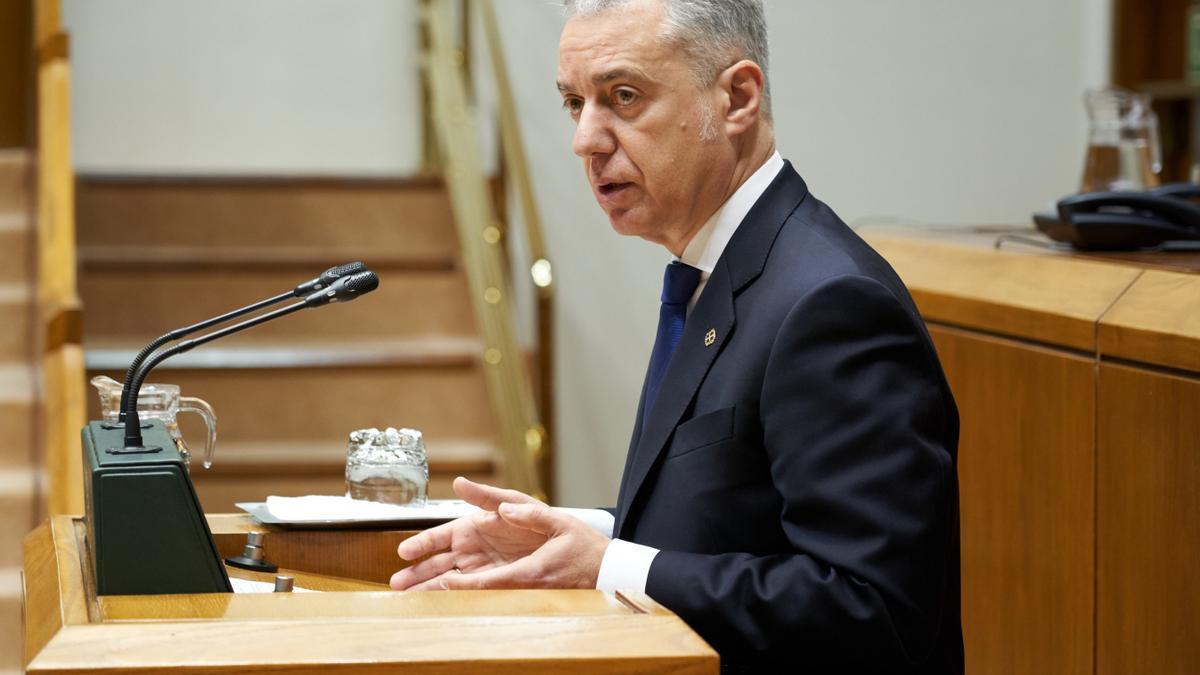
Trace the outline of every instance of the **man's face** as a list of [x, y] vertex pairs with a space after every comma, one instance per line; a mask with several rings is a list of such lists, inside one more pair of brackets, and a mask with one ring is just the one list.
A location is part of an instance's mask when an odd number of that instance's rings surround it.
[[656, 0], [642, 0], [586, 18], [574, 17], [565, 26], [560, 41], [558, 78], [565, 108], [577, 124], [572, 150], [581, 157], [595, 196], [617, 233], [639, 236], [667, 246], [677, 253], [725, 198], [724, 190], [732, 171], [732, 151], [712, 111], [716, 100], [711, 90], [699, 90], [681, 52], [660, 38], [663, 11]]

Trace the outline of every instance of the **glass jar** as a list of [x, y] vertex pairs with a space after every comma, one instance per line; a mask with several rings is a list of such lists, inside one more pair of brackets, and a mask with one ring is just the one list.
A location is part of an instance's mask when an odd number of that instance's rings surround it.
[[350, 433], [346, 464], [346, 491], [350, 498], [391, 504], [424, 505], [429, 475], [427, 458], [421, 432], [413, 429], [396, 429], [390, 427], [382, 431], [376, 428], [360, 429]]

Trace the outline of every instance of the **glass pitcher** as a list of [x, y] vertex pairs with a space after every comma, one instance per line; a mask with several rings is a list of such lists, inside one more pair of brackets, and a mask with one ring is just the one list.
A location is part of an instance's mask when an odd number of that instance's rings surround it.
[[1082, 192], [1142, 190], [1159, 186], [1162, 161], [1157, 117], [1152, 108], [1150, 96], [1118, 88], [1089, 89], [1084, 96], [1090, 123], [1089, 141], [1081, 189]]
[[[216, 417], [211, 405], [199, 398], [180, 396], [180, 386], [169, 384], [143, 384], [139, 393], [137, 407], [138, 415], [142, 421], [153, 419], [162, 420], [186, 465], [190, 465], [191, 453], [179, 429], [176, 417], [179, 412], [193, 412], [199, 414], [205, 421], [207, 432], [203, 465], [207, 469], [211, 467], [215, 450], [216, 438]], [[106, 376], [96, 376], [89, 381], [98, 389], [104, 421], [114, 423], [119, 422], [122, 383]]]

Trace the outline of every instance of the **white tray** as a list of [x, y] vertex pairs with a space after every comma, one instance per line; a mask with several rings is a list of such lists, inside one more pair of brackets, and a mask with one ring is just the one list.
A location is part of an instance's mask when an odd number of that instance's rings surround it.
[[477, 511], [477, 507], [471, 505], [461, 500], [429, 500], [423, 507], [397, 507], [404, 511], [383, 517], [379, 516], [361, 517], [300, 518], [290, 519], [280, 518], [272, 514], [265, 502], [243, 502], [234, 505], [248, 513], [261, 523], [296, 529], [368, 528], [391, 529], [425, 529]]

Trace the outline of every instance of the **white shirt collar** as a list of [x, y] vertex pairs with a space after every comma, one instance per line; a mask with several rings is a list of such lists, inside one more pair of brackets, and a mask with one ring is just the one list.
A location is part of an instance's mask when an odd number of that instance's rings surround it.
[[692, 238], [679, 260], [701, 270], [701, 280], [707, 280], [736, 229], [785, 165], [777, 150], [771, 157], [748, 178], [706, 222]]

